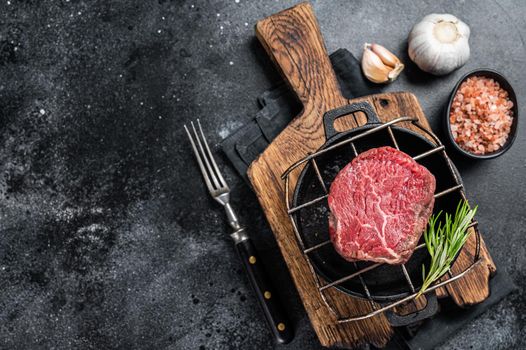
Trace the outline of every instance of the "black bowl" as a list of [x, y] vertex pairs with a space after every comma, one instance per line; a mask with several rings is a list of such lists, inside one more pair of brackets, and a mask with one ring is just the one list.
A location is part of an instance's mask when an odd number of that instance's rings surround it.
[[[468, 157], [474, 159], [489, 159], [497, 157], [506, 152], [512, 145], [516, 137], [518, 124], [518, 107], [516, 95], [511, 85], [503, 75], [491, 69], [478, 69], [468, 73], [461, 78], [455, 86], [451, 94], [444, 119], [445, 134], [447, 135], [450, 142], [455, 150]], [[497, 150], [493, 152], [481, 155], [472, 153], [461, 148], [454, 140], [450, 127], [450, 111], [453, 100], [461, 84], [468, 78], [474, 76], [481, 76], [493, 79], [499, 83], [502, 88], [508, 92], [508, 97], [513, 103], [513, 120], [509, 136], [505, 144]]]

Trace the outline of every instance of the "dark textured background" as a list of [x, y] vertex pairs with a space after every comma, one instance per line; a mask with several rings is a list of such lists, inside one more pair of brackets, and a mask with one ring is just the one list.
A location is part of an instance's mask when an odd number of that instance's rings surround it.
[[[105, 1], [64, 1], [1, 0], [0, 13], [0, 349], [217, 349], [228, 348], [261, 349], [274, 347], [232, 246], [223, 213], [206, 193], [181, 125], [199, 116], [215, 144], [249, 119], [257, 109], [255, 97], [280, 79], [253, 36], [254, 21], [291, 5], [295, 1]], [[409, 63], [405, 73], [386, 90], [409, 90], [417, 95], [435, 130], [439, 129], [440, 112], [454, 83], [464, 72], [484, 65], [502, 71], [516, 88], [521, 103], [526, 99], [525, 64], [526, 8], [518, 1], [475, 1], [383, 2], [340, 0], [313, 3], [330, 52], [342, 46], [359, 55], [364, 41], [380, 42], [407, 60], [405, 39], [413, 23], [430, 12], [450, 12], [464, 19], [472, 28], [472, 57], [466, 66], [448, 76], [437, 78], [425, 75]], [[518, 139], [508, 154], [489, 162], [458, 162], [471, 199], [480, 205], [478, 220], [500, 269], [508, 271], [522, 289], [526, 288], [526, 249], [524, 243], [526, 220], [526, 137], [523, 124]], [[315, 349], [319, 347], [254, 196], [222, 159], [222, 166], [234, 191], [234, 201], [278, 282], [296, 327], [296, 340], [285, 349]], [[526, 349], [526, 294], [521, 291], [507, 298], [447, 342], [442, 349]]]

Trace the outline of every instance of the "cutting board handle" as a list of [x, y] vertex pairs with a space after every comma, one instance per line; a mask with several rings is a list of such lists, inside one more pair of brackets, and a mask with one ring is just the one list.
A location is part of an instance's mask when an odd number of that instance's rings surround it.
[[305, 2], [261, 20], [256, 24], [256, 34], [266, 51], [279, 67], [283, 75], [304, 105], [304, 109], [311, 107], [319, 108], [324, 111], [336, 108], [348, 102], [341, 94], [340, 89], [326, 50], [318, 24], [311, 5]]

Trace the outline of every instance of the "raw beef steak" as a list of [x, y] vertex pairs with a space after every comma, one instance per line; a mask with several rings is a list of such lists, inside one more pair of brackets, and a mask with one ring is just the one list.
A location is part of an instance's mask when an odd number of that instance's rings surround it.
[[394, 264], [404, 264], [411, 256], [432, 213], [434, 202], [435, 178], [426, 168], [420, 165], [408, 155], [391, 147], [381, 147], [368, 150], [355, 158], [339, 172], [330, 187], [328, 202], [331, 213], [329, 221], [329, 230], [332, 243], [339, 254], [348, 261], [364, 260]]

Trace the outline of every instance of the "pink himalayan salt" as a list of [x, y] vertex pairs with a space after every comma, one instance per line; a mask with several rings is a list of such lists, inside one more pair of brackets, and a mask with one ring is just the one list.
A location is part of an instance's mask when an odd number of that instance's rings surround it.
[[471, 77], [461, 84], [453, 100], [449, 115], [452, 135], [458, 145], [466, 151], [476, 154], [484, 154], [494, 152], [501, 148], [508, 138], [513, 120], [513, 103], [508, 97], [508, 92], [501, 88], [499, 83], [490, 78], [482, 77]]

